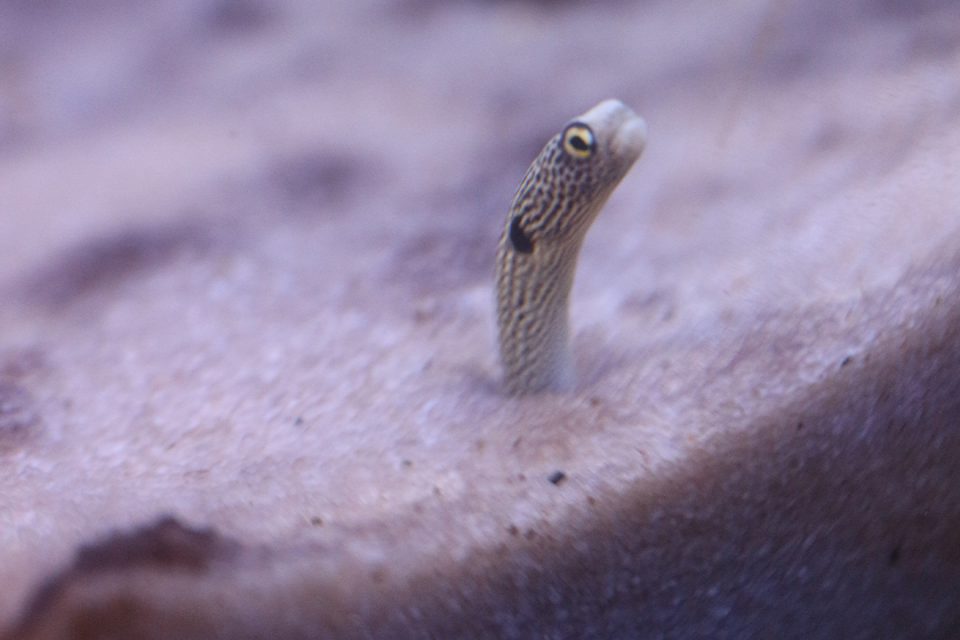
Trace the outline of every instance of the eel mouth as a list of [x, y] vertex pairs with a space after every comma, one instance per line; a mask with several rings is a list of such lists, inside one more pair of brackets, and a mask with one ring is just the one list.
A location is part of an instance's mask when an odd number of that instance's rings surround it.
[[624, 122], [617, 130], [611, 143], [611, 148], [614, 154], [629, 164], [633, 164], [639, 157], [645, 148], [647, 139], [647, 126], [645, 120], [631, 111], [631, 117]]
[[615, 160], [625, 168], [629, 168], [641, 155], [646, 145], [647, 137], [647, 125], [643, 118], [619, 100], [609, 99], [601, 102], [576, 119], [590, 126]]

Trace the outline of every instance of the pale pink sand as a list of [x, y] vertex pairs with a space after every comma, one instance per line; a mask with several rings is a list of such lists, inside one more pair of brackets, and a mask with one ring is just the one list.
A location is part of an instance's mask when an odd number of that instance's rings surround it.
[[[0, 627], [24, 638], [949, 638], [960, 621], [960, 4], [896, 0], [594, 3], [438, 2], [30, 2], [0, 4], [0, 585]], [[621, 98], [648, 119], [651, 143], [587, 238], [574, 294], [573, 325], [580, 383], [571, 395], [508, 400], [497, 392], [491, 281], [494, 244], [514, 187], [529, 160], [566, 119], [608, 96]]]

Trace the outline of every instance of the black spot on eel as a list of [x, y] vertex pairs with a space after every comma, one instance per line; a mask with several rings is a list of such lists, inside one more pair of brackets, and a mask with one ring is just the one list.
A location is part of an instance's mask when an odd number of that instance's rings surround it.
[[568, 390], [573, 386], [574, 376], [568, 332], [569, 300], [579, 254], [586, 233], [612, 192], [642, 153], [646, 142], [646, 123], [619, 100], [605, 100], [570, 122], [550, 140], [529, 167], [516, 193], [497, 249], [496, 269], [497, 317], [500, 356], [504, 373], [504, 389], [511, 395]]

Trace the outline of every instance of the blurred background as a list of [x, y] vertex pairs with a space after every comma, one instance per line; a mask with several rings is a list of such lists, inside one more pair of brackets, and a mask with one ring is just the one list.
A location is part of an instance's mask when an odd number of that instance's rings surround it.
[[[851, 278], [865, 278], [863, 257], [833, 247], [829, 237], [862, 234], [865, 248], [890, 231], [892, 206], [867, 224], [848, 220], [829, 230], [808, 220], [807, 212], [830, 195], [853, 186], [881, 187], [917, 146], [941, 135], [958, 110], [956, 4], [948, 0], [857, 0], [846, 3], [748, 0], [720, 5], [711, 2], [363, 1], [170, 0], [162, 3], [3, 0], [0, 11], [0, 287], [50, 254], [89, 239], [114, 237], [90, 255], [128, 265], [152, 263], [173, 251], [290, 224], [309, 229], [313, 217], [349, 216], [376, 233], [386, 229], [414, 277], [442, 260], [446, 285], [485, 277], [490, 263], [489, 247], [521, 171], [559, 124], [605, 97], [619, 97], [645, 116], [652, 126], [649, 152], [640, 167], [645, 179], [625, 184], [635, 230], [651, 241], [631, 246], [658, 261], [723, 243], [748, 250], [770, 223], [781, 228], [790, 240], [765, 239], [773, 252], [790, 251], [798, 261], [832, 260]], [[85, 278], [30, 280], [47, 301], [97, 278], [96, 266], [84, 260]]]
[[[502, 479], [492, 460], [555, 469], [555, 450], [588, 468], [624, 469], [624, 488], [662, 453], [671, 461], [708, 436], [714, 411], [731, 411], [689, 391], [729, 383], [711, 397], [732, 397], [742, 383], [757, 403], [823, 378], [813, 347], [785, 339], [774, 351], [751, 350], [759, 325], [789, 334], [793, 317], [846, 323], [869, 293], [885, 290], [956, 243], [960, 215], [960, 4], [954, 0], [706, 0], [672, 1], [202, 0], [0, 0], [0, 579], [0, 621], [79, 544], [111, 527], [133, 526], [167, 510], [260, 542], [325, 535], [337, 524], [383, 522], [443, 490], [487, 516], [529, 496]], [[549, 429], [535, 430], [517, 454], [511, 411], [497, 394], [490, 284], [494, 247], [514, 190], [530, 160], [565, 121], [606, 98], [619, 97], [647, 119], [649, 147], [590, 232], [577, 278], [573, 317], [585, 388], [612, 407], [601, 419], [644, 444], [633, 451], [569, 429], [554, 450]], [[741, 362], [778, 372], [754, 383], [723, 368]], [[574, 399], [556, 401], [573, 417], [589, 411]], [[494, 454], [485, 459], [461, 433], [466, 429]], [[793, 353], [798, 373], [776, 359]]]

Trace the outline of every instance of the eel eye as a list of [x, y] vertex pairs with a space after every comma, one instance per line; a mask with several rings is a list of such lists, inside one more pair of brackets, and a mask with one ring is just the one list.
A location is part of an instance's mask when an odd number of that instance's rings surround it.
[[591, 129], [586, 125], [579, 123], [571, 123], [564, 131], [562, 137], [562, 143], [564, 151], [570, 155], [579, 158], [588, 158], [596, 151], [596, 139]]

